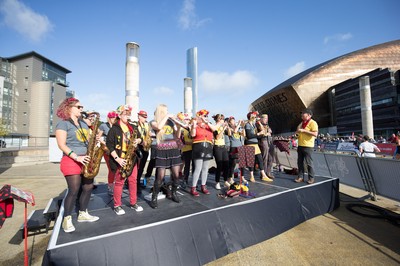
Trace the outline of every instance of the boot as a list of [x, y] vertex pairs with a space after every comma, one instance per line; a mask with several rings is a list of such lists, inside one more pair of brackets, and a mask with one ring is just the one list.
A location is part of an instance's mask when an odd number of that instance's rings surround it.
[[180, 200], [177, 194], [176, 194], [178, 186], [177, 182], [174, 181], [174, 182], [172, 186], [172, 193], [171, 197], [172, 201], [175, 201], [173, 202], [179, 203], [180, 201]]
[[206, 185], [201, 185], [201, 189], [202, 193], [203, 193], [207, 195], [208, 195], [211, 193], [207, 190]]
[[168, 199], [172, 199], [172, 185], [169, 183], [165, 185], [166, 194], [166, 198]]
[[198, 197], [196, 196], [199, 196], [199, 194], [196, 190], [196, 187], [191, 187], [191, 193], [190, 191], [191, 195]]
[[151, 208], [156, 209], [154, 208], [158, 208], [158, 203], [157, 201], [158, 197], [157, 199], [160, 189], [160, 185], [157, 181], [157, 179], [154, 183], [153, 187], [152, 198], [150, 204], [149, 204]]

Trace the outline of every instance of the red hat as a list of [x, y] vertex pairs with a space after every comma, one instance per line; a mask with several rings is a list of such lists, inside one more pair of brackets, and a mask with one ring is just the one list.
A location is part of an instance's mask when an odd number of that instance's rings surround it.
[[116, 118], [118, 116], [116, 112], [114, 111], [112, 111], [108, 113], [107, 117], [110, 118]]
[[147, 112], [143, 110], [140, 110], [138, 114], [139, 115], [145, 118], [147, 118]]
[[252, 117], [258, 117], [259, 114], [258, 111], [252, 111], [247, 114], [247, 118], [250, 119]]
[[208, 116], [209, 112], [209, 111], [205, 109], [203, 109], [199, 110], [196, 114], [199, 118], [201, 116], [205, 115], [203, 116]]

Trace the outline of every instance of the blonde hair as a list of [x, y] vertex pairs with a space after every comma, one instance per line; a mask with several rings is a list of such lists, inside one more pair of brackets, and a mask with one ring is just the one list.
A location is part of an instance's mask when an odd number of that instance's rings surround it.
[[[159, 104], [156, 108], [155, 112], [154, 113], [154, 119], [156, 122], [158, 126], [161, 121], [163, 119], [164, 119], [167, 114], [167, 109], [168, 109], [167, 105], [163, 104]], [[165, 130], [163, 128], [159, 130], [156, 135], [157, 143], [160, 143], [161, 140]]]

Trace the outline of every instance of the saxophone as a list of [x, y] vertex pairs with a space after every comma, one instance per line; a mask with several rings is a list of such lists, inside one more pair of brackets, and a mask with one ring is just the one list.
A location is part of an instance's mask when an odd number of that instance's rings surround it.
[[152, 141], [152, 139], [150, 133], [150, 126], [146, 129], [143, 124], [143, 128], [146, 130], [146, 134], [144, 134], [143, 139], [143, 144], [142, 144], [144, 152], [145, 151], [149, 151], [151, 147]]
[[104, 143], [99, 143], [96, 139], [97, 132], [99, 127], [99, 124], [100, 114], [96, 112], [92, 113], [90, 113], [95, 115], [96, 117], [93, 123], [93, 127], [88, 142], [88, 146], [87, 153], [86, 155], [90, 157], [89, 162], [83, 165], [82, 173], [86, 179], [87, 178], [92, 179], [98, 174], [101, 161], [103, 154], [107, 149]]
[[134, 142], [137, 137], [137, 134], [134, 129], [134, 133], [130, 134], [130, 136], [127, 148], [126, 155], [124, 158], [126, 160], [126, 164], [120, 169], [120, 174], [123, 179], [128, 178], [132, 173], [134, 166], [136, 162], [136, 154], [137, 144]]

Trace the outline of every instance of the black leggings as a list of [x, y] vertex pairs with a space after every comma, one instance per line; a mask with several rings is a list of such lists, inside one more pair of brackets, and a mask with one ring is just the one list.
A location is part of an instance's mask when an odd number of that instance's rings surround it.
[[190, 151], [183, 152], [182, 155], [182, 160], [184, 163], [184, 174], [183, 172], [184, 180], [186, 180], [187, 181], [189, 177], [190, 171], [190, 167], [192, 164], [192, 174], [194, 171], [194, 164], [192, 158], [192, 150], [188, 150]]
[[[172, 177], [171, 181], [173, 181], [173, 185], [178, 186], [179, 176], [180, 165], [175, 165], [177, 166], [172, 166], [170, 169], [171, 173], [171, 177]], [[158, 185], [161, 185], [163, 179], [165, 175], [166, 168], [156, 168], [156, 178], [155, 183], [156, 181]]]
[[[259, 167], [260, 170], [264, 170], [263, 159], [262, 160], [262, 155], [261, 153], [256, 155], [255, 156], [255, 163], [258, 163]], [[252, 172], [254, 171], [254, 167], [249, 167], [249, 171]]]
[[93, 183], [94, 179], [87, 179], [80, 175], [70, 175], [65, 177], [68, 187], [68, 191], [64, 201], [64, 216], [68, 216], [71, 215], [73, 209], [80, 189], [82, 186], [82, 191], [79, 198], [79, 210], [84, 212], [87, 208], [93, 188]]
[[229, 168], [229, 158], [227, 149], [223, 146], [214, 146], [214, 155], [217, 167], [215, 177], [215, 181], [218, 182], [220, 181], [221, 172], [222, 170], [223, 174], [224, 181], [227, 181]]

